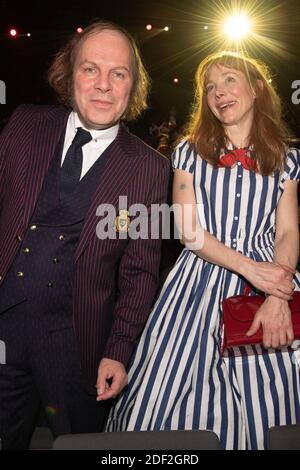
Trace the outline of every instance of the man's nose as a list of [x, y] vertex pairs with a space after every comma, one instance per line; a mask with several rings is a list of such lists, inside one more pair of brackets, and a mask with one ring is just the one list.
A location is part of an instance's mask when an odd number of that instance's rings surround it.
[[111, 90], [111, 83], [109, 74], [101, 73], [98, 77], [95, 84], [95, 88], [99, 89], [101, 92], [105, 93]]

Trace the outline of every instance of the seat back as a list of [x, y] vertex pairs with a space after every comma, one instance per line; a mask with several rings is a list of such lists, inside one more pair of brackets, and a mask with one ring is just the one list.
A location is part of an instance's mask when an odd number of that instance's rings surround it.
[[217, 436], [214, 432], [205, 430], [177, 431], [134, 431], [118, 432], [64, 435], [60, 436], [54, 441], [53, 450], [71, 450], [75, 449], [82, 450], [216, 450], [220, 449], [220, 442]]
[[277, 426], [271, 427], [268, 431], [268, 450], [300, 450], [300, 425], [285, 425], [283, 426]]

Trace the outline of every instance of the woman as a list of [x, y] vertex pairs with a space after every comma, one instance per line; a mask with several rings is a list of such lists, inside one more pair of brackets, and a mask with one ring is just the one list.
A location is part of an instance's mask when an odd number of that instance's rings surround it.
[[[299, 347], [299, 341], [294, 341], [289, 303], [294, 287], [300, 290], [300, 276], [295, 272], [298, 256], [297, 181], [300, 177], [300, 151], [287, 148], [288, 134], [280, 115], [280, 101], [270, 83], [267, 69], [252, 59], [233, 53], [224, 52], [207, 57], [199, 66], [196, 75], [196, 100], [186, 139], [179, 144], [173, 156], [174, 176], [174, 202], [184, 210], [192, 205], [192, 229], [199, 235], [194, 243], [190, 243], [190, 234], [178, 216], [179, 229], [186, 246], [167, 279], [141, 337], [130, 368], [129, 385], [110, 414], [107, 430], [211, 429], [219, 436], [222, 447], [228, 449], [262, 449], [266, 447], [266, 432], [269, 427], [280, 424], [300, 423], [300, 372], [292, 348]], [[265, 302], [256, 315], [248, 334], [253, 335], [261, 325], [263, 329], [263, 344], [238, 348], [223, 358], [220, 350], [222, 331], [222, 299], [242, 293], [246, 284], [267, 294]]]

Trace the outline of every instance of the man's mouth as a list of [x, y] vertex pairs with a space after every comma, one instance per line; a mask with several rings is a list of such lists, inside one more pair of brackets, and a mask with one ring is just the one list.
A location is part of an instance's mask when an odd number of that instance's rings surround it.
[[97, 106], [107, 108], [111, 106], [112, 104], [111, 102], [97, 99], [93, 100], [91, 100], [94, 105]]

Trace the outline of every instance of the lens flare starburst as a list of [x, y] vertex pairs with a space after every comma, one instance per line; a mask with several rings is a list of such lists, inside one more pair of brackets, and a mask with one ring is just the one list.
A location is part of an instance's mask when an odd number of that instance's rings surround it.
[[226, 35], [230, 38], [234, 40], [240, 40], [243, 38], [247, 37], [251, 30], [251, 22], [245, 13], [239, 13], [234, 15], [230, 16], [225, 20], [223, 30]]

